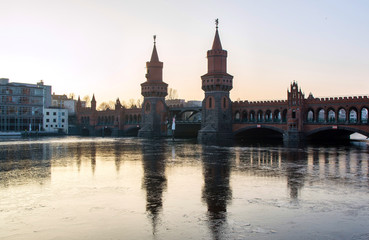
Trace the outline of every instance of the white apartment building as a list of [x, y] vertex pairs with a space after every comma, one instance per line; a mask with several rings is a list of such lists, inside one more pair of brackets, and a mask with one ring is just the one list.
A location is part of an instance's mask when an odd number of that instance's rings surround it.
[[43, 129], [47, 132], [62, 132], [68, 134], [68, 111], [67, 109], [53, 108], [44, 108], [43, 113]]

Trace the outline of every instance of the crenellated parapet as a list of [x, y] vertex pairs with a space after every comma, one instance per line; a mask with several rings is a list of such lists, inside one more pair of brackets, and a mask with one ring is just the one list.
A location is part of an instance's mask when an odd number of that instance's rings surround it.
[[348, 103], [367, 102], [369, 102], [369, 97], [367, 96], [349, 96], [347, 97], [334, 97], [316, 98], [306, 99], [305, 102], [307, 104], [316, 104], [335, 103], [340, 103], [344, 104]]
[[236, 101], [231, 104], [235, 107], [249, 107], [266, 106], [278, 106], [287, 104], [287, 100], [274, 100], [256, 101], [249, 101], [245, 100], [247, 101]]

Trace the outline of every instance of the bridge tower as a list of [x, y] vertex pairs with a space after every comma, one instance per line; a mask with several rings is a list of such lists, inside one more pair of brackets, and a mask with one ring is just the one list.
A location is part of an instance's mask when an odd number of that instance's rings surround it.
[[141, 93], [144, 98], [142, 109], [142, 121], [141, 128], [138, 133], [138, 136], [147, 138], [158, 137], [166, 135], [167, 107], [165, 100], [165, 96], [167, 96], [167, 84], [162, 80], [162, 76], [163, 62], [160, 62], [158, 56], [156, 48], [156, 36], [154, 36], [154, 45], [150, 61], [146, 63], [147, 70], [146, 77], [147, 81], [141, 84]]
[[303, 125], [304, 99], [304, 95], [299, 87], [298, 89], [298, 85], [295, 81], [290, 85], [290, 89], [287, 93], [288, 108], [287, 113], [287, 130], [283, 137], [285, 142], [300, 142], [304, 140]]
[[221, 43], [218, 30], [218, 18], [216, 21], [216, 29], [212, 49], [207, 51], [208, 67], [208, 73], [202, 76], [201, 75], [202, 83], [202, 88], [205, 93], [205, 97], [202, 103], [202, 124], [201, 129], [198, 134], [198, 140], [203, 142], [210, 141], [228, 139], [232, 138], [232, 103], [229, 97], [229, 93], [233, 86], [233, 76], [227, 73], [227, 51], [222, 49]]

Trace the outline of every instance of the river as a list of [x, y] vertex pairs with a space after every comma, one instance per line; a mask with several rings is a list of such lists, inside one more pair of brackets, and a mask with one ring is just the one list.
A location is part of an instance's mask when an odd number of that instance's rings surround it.
[[193, 140], [177, 140], [173, 143], [170, 139], [150, 140], [135, 138], [97, 138], [63, 137], [62, 138], [12, 139], [0, 140], [0, 239], [194, 239], [369, 239], [369, 177], [368, 166], [369, 152], [366, 142], [359, 142], [343, 145], [308, 145], [296, 148], [287, 147], [282, 144], [239, 143], [228, 146], [202, 145]]

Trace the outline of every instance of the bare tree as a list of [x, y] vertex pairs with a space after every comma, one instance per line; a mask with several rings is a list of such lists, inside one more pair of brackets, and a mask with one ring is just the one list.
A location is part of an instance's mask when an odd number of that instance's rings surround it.
[[169, 88], [168, 93], [167, 99], [169, 100], [178, 99], [178, 97], [177, 90], [175, 89]]
[[68, 98], [73, 100], [75, 98], [75, 94], [73, 93], [69, 93]]
[[141, 108], [142, 106], [141, 100], [139, 99], [138, 98], [136, 105], [138, 108]]
[[110, 102], [103, 102], [98, 106], [97, 110], [98, 110], [102, 111], [110, 109], [110, 110], [114, 110], [115, 106], [115, 103], [112, 101], [108, 101]]
[[90, 105], [91, 99], [89, 95], [87, 95], [83, 97], [82, 100], [85, 101], [86, 107], [90, 107]]
[[136, 108], [137, 107], [134, 99], [130, 99], [128, 104], [128, 108]]

